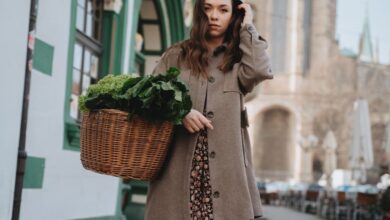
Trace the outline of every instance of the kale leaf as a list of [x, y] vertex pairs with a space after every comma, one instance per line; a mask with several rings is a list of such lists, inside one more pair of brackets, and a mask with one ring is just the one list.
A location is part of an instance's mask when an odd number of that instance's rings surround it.
[[142, 76], [121, 75], [115, 76], [110, 74], [88, 88], [85, 95], [80, 96], [79, 103], [79, 107], [82, 112], [97, 110], [106, 108], [122, 110], [129, 113], [129, 119], [134, 115], [138, 115], [149, 121], [170, 121], [176, 124], [181, 124], [183, 119], [190, 111], [192, 104], [189, 94], [189, 88], [185, 83], [178, 78], [180, 71], [176, 68], [169, 68], [165, 74]]

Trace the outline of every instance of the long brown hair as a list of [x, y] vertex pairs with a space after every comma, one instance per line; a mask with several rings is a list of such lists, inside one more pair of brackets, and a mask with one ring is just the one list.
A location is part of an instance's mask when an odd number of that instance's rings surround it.
[[[206, 69], [209, 64], [208, 60], [209, 52], [207, 42], [208, 19], [208, 18], [204, 10], [204, 0], [197, 0], [194, 7], [193, 25], [190, 34], [190, 38], [182, 42], [180, 46], [182, 50], [180, 60], [192, 70], [192, 73], [197, 75], [207, 77]], [[232, 70], [234, 64], [240, 61], [242, 56], [242, 52], [239, 48], [240, 40], [240, 30], [244, 15], [244, 12], [237, 9], [239, 2], [240, 1], [232, 0], [232, 19], [225, 33], [224, 42], [227, 46], [225, 52], [222, 63], [218, 67], [221, 71], [225, 73]]]

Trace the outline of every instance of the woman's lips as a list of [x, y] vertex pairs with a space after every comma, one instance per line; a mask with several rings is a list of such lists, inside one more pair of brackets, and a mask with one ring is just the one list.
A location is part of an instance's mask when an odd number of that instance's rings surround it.
[[208, 26], [212, 29], [218, 29], [220, 26], [219, 25], [211, 24]]

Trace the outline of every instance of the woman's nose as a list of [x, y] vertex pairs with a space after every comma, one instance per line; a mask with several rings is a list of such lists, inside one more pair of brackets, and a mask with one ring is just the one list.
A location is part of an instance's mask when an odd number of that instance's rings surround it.
[[213, 20], [217, 20], [218, 19], [218, 15], [216, 10], [212, 10], [210, 16], [211, 19]]

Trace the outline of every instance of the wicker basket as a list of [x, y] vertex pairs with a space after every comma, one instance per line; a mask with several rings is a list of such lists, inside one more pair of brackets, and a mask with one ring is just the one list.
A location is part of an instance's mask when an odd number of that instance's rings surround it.
[[155, 178], [161, 168], [166, 157], [173, 132], [173, 124], [169, 122], [153, 123], [143, 120], [135, 115], [130, 122], [127, 118], [127, 113], [122, 111], [111, 109], [102, 109], [102, 110], [84, 113], [82, 118], [81, 133], [81, 160], [84, 168], [100, 173], [129, 179], [149, 181]]

